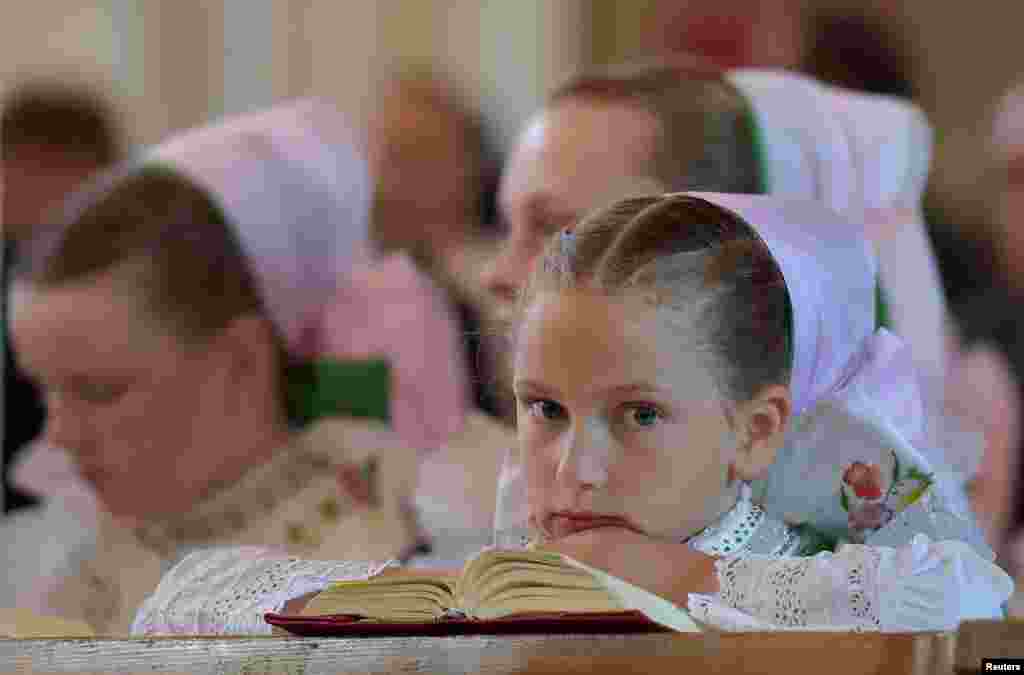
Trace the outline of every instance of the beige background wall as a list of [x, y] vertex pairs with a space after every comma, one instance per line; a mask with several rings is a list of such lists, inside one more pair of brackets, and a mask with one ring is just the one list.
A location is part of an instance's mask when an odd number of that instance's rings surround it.
[[496, 119], [503, 139], [509, 138], [546, 89], [584, 62], [589, 47], [588, 2], [579, 0], [307, 0], [38, 0], [19, 4], [18, 21], [0, 21], [0, 86], [8, 87], [22, 76], [43, 73], [82, 77], [106, 86], [119, 101], [132, 136], [142, 142], [154, 142], [173, 130], [198, 124], [221, 114], [239, 112], [286, 97], [313, 93], [331, 97], [358, 116], [365, 112], [372, 86], [388, 73], [408, 65], [430, 64], [452, 74], [469, 99], [480, 100], [486, 113]]
[[[288, 96], [316, 93], [332, 96], [356, 114], [364, 113], [372, 86], [389, 71], [404, 64], [431, 63], [452, 74], [470, 99], [478, 100], [507, 143], [550, 86], [580, 65], [629, 57], [642, 52], [649, 42], [644, 20], [655, 0], [37, 0], [18, 4], [17, 20], [0, 21], [0, 85], [9, 85], [20, 74], [36, 72], [78, 74], [106, 85], [121, 102], [132, 137], [145, 142], [157, 140], [171, 130], [204, 122], [212, 116], [244, 110]], [[935, 0], [878, 0], [904, 25], [914, 43], [922, 102], [940, 132], [939, 179], [963, 195], [976, 194], [982, 159], [979, 149], [988, 105], [1021, 71], [1024, 63], [1018, 32], [1024, 21], [1024, 3], [1014, 0], [980, 0], [970, 3]], [[816, 0], [859, 7], [853, 0]]]

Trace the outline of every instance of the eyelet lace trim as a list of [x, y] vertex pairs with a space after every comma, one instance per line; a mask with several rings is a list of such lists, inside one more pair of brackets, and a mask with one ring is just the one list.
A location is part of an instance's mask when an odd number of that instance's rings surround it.
[[798, 551], [802, 543], [798, 530], [768, 515], [762, 507], [752, 502], [752, 490], [749, 484], [743, 484], [736, 504], [720, 518], [696, 535], [684, 541], [692, 548], [712, 556], [732, 556], [750, 554], [781, 556], [793, 555]]
[[275, 557], [272, 550], [256, 547], [203, 550], [187, 557], [166, 575], [154, 593], [141, 606], [132, 627], [132, 635], [176, 634], [271, 635], [273, 628], [263, 620], [266, 613], [280, 611], [287, 601], [320, 590], [333, 581], [367, 579], [380, 573], [390, 562], [353, 562], [315, 561]]
[[716, 596], [692, 595], [688, 607], [697, 619], [724, 630], [775, 629], [838, 629], [853, 631], [877, 631], [880, 627], [877, 596], [880, 555], [875, 547], [849, 546], [837, 554], [826, 553], [806, 558], [749, 555], [724, 558], [716, 563], [720, 590]]

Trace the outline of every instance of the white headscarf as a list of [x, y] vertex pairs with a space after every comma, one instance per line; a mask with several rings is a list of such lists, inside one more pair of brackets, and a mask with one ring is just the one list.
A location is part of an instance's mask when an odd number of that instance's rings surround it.
[[322, 312], [342, 280], [369, 251], [369, 215], [372, 187], [366, 166], [331, 108], [307, 99], [183, 133], [152, 150], [142, 161], [164, 164], [192, 179], [212, 196], [235, 229], [260, 286], [263, 302], [289, 347], [296, 348], [311, 318]]
[[[756, 486], [758, 501], [777, 518], [810, 525], [838, 537], [894, 546], [908, 543], [912, 534], [925, 533], [934, 540], [955, 539], [967, 542], [986, 555], [992, 555], [969, 509], [964, 489], [966, 477], [961, 467], [948, 459], [955, 450], [942, 445], [959, 440], [973, 448], [981, 439], [965, 432], [954, 433], [946, 423], [945, 412], [932, 406], [926, 395], [927, 379], [916, 366], [907, 343], [886, 329], [875, 329], [875, 262], [862, 225], [816, 202], [760, 196], [692, 193], [738, 214], [764, 239], [783, 274], [793, 307], [793, 358], [790, 383], [794, 417], [792, 428], [767, 478]], [[872, 513], [886, 528], [861, 532], [854, 526]], [[906, 502], [930, 484], [928, 498], [910, 505]], [[883, 493], [878, 498], [870, 495], [875, 487]]]
[[746, 96], [752, 107], [762, 145], [768, 194], [819, 201], [853, 221], [867, 223], [867, 237], [874, 242], [895, 331], [912, 345], [914, 357], [926, 374], [940, 378], [944, 371], [947, 322], [942, 284], [924, 223], [922, 201], [929, 174], [933, 134], [924, 114], [916, 106], [892, 97], [855, 92], [826, 85], [808, 77], [783, 71], [740, 69], [729, 72], [725, 77]]

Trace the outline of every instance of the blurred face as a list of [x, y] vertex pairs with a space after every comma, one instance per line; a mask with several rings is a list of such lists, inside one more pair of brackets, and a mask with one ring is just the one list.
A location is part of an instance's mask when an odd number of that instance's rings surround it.
[[71, 193], [89, 179], [98, 168], [91, 163], [75, 160], [50, 151], [27, 148], [4, 160], [0, 179], [2, 183], [2, 222], [5, 234], [17, 238], [28, 236], [32, 228], [40, 224], [48, 209], [56, 207]]
[[527, 126], [506, 168], [499, 196], [501, 213], [508, 227], [508, 235], [495, 261], [486, 272], [484, 281], [497, 303], [509, 311], [520, 288], [527, 279], [533, 262], [550, 234], [579, 220], [590, 212], [626, 197], [664, 193], [668, 188], [649, 176], [649, 167], [660, 133], [656, 119], [644, 110], [622, 104], [570, 99], [542, 112]]
[[467, 191], [475, 158], [468, 153], [459, 121], [434, 105], [410, 95], [396, 93], [384, 106], [373, 122], [370, 158], [378, 186], [378, 200], [375, 226], [385, 241], [394, 246], [425, 243], [435, 250], [443, 251], [462, 242], [469, 234], [472, 217], [472, 195]]
[[985, 451], [969, 489], [972, 506], [992, 545], [998, 547], [1006, 535], [1013, 506], [1014, 482], [1019, 473], [1018, 447], [1020, 432], [1017, 416], [1020, 408], [1018, 389], [1009, 364], [1001, 353], [991, 348], [984, 347], [975, 349], [954, 359], [948, 386], [950, 413], [966, 422], [970, 428], [983, 430], [985, 438]]
[[1005, 184], [1000, 198], [998, 219], [1001, 229], [1001, 241], [997, 242], [1000, 248], [999, 252], [1003, 257], [1002, 263], [1004, 276], [1012, 285], [1021, 286], [1019, 269], [1024, 261], [1024, 148], [1015, 148], [1005, 166]]
[[541, 293], [526, 312], [515, 356], [515, 388], [518, 432], [526, 478], [531, 524], [550, 538], [561, 538], [583, 530], [607, 526], [625, 527], [650, 536], [680, 539], [694, 534], [735, 503], [736, 486], [728, 487], [729, 468], [737, 459], [736, 443], [711, 376], [676, 329], [667, 331], [662, 310], [589, 292]]
[[125, 281], [108, 277], [46, 289], [19, 283], [13, 289], [13, 337], [20, 365], [36, 380], [45, 394], [48, 409], [44, 441], [70, 452], [83, 479], [90, 483], [105, 506], [115, 514], [125, 516], [167, 514], [187, 507], [206, 486], [205, 478], [223, 467], [225, 453], [211, 452], [239, 412], [231, 404], [237, 384], [230, 355], [213, 341], [208, 348], [186, 349], [178, 339], [153, 322]]

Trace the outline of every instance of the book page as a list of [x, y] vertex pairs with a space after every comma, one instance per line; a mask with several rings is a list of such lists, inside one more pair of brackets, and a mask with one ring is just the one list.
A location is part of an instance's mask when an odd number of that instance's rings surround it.
[[403, 621], [430, 621], [442, 615], [454, 605], [453, 589], [455, 582], [454, 572], [443, 572], [439, 575], [425, 570], [407, 570], [391, 568], [368, 580], [334, 582], [314, 597], [300, 613], [305, 616], [320, 616], [338, 614], [352, 614], [380, 620]]
[[456, 587], [456, 600], [462, 611], [472, 618], [485, 621], [519, 614], [554, 613], [604, 614], [624, 610], [616, 598], [592, 575], [567, 563], [561, 555], [549, 552], [535, 551], [489, 549], [469, 561]]
[[690, 616], [689, 612], [660, 597], [608, 574], [567, 557], [563, 557], [566, 562], [593, 575], [621, 604], [623, 608], [642, 612], [650, 620], [679, 632], [703, 632]]

